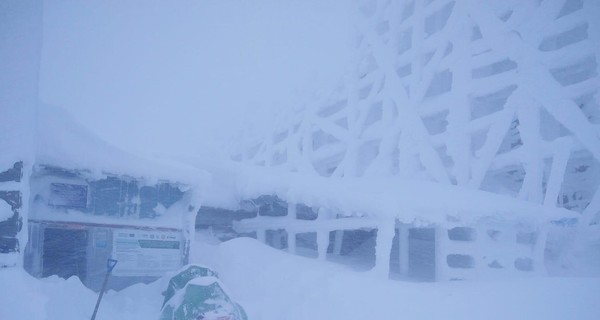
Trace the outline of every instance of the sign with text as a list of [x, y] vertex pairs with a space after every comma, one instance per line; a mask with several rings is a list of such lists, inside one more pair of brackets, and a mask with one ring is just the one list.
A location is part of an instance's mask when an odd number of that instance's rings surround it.
[[50, 188], [50, 195], [49, 204], [53, 206], [70, 208], [79, 209], [83, 209], [87, 207], [87, 200], [88, 188], [86, 185], [82, 185], [62, 183], [51, 183]]
[[176, 232], [154, 231], [127, 229], [118, 229], [113, 231], [113, 257], [119, 262], [112, 273], [117, 276], [162, 276], [165, 272], [177, 270], [182, 267], [183, 253], [183, 244], [181, 240], [181, 234]]

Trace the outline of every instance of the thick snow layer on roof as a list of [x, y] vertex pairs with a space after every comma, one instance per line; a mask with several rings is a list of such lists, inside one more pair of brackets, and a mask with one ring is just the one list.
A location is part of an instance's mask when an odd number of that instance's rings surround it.
[[395, 178], [330, 178], [280, 171], [272, 168], [248, 167], [241, 165], [230, 165], [230, 169], [224, 171], [229, 179], [220, 179], [218, 172], [213, 172], [214, 186], [221, 192], [216, 196], [209, 194], [204, 203], [209, 203], [228, 208], [237, 205], [236, 201], [255, 198], [262, 195], [276, 195], [290, 202], [295, 202], [318, 208], [323, 207], [342, 211], [346, 214], [365, 214], [374, 218], [396, 218], [406, 222], [421, 221], [431, 223], [445, 223], [449, 215], [464, 222], [475, 221], [485, 218], [514, 221], [544, 222], [574, 216], [572, 212], [559, 208], [545, 208], [540, 205], [506, 196], [469, 188], [428, 182]]
[[142, 177], [147, 180], [168, 180], [195, 186], [206, 183], [210, 177], [205, 171], [189, 166], [164, 159], [148, 159], [119, 149], [105, 142], [80, 125], [65, 111], [57, 107], [41, 106], [38, 110], [36, 140], [36, 164], [52, 165], [68, 169], [90, 170], [93, 174], [118, 174], [136, 177]]
[[238, 183], [239, 177], [243, 168], [239, 163], [234, 162], [227, 158], [223, 159], [216, 157], [198, 155], [194, 157], [183, 157], [178, 159], [184, 162], [210, 172], [211, 178], [211, 183], [201, 190], [202, 196], [202, 205], [206, 206], [233, 210], [238, 209], [241, 195], [236, 191]]

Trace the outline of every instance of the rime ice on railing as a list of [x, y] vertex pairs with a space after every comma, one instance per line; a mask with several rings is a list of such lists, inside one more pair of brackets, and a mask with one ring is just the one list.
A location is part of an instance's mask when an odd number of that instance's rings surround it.
[[550, 206], [560, 206], [582, 212], [587, 207], [586, 216], [589, 221], [598, 209], [586, 205], [599, 197], [600, 171], [600, 122], [598, 62], [600, 43], [599, 5], [594, 1], [575, 0], [529, 1], [373, 1], [362, 1], [358, 23], [356, 65], [353, 73], [345, 75], [342, 87], [325, 99], [308, 104], [278, 121], [272, 135], [261, 144], [247, 149], [245, 159], [251, 163], [268, 166], [283, 166], [293, 170], [333, 177], [378, 176], [396, 176], [422, 179], [486, 190]]
[[[581, 226], [598, 223], [600, 208], [600, 80], [598, 67], [600, 56], [600, 2], [593, 0], [500, 0], [486, 1], [416, 0], [410, 1], [366, 0], [360, 2], [357, 26], [356, 60], [351, 73], [344, 75], [340, 88], [324, 99], [308, 102], [275, 122], [272, 134], [261, 143], [246, 147], [240, 159], [248, 163], [334, 178], [360, 177], [393, 177], [425, 180], [483, 190], [534, 203], [547, 208], [561, 207], [581, 214]], [[515, 260], [514, 267], [524, 269], [542, 258], [546, 233], [541, 228], [534, 248], [527, 249], [533, 260]], [[478, 230], [482, 240], [494, 243], [495, 229]], [[491, 268], [501, 265], [500, 260], [515, 259], [500, 254], [497, 260], [484, 262]], [[448, 259], [461, 264], [459, 256], [440, 251]], [[438, 232], [438, 238], [445, 238], [450, 226]], [[438, 247], [452, 247], [451, 239]], [[518, 246], [511, 237], [510, 246]]]

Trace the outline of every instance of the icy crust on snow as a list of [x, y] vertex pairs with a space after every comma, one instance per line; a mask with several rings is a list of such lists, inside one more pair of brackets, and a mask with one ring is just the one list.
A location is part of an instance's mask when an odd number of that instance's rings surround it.
[[397, 219], [403, 222], [447, 223], [448, 215], [465, 223], [476, 222], [482, 219], [493, 219], [499, 221], [518, 221], [540, 223], [567, 218], [577, 218], [576, 214], [565, 209], [544, 207], [533, 203], [479, 190], [424, 181], [417, 181], [394, 178], [329, 178], [289, 172], [272, 168], [251, 167], [240, 164], [231, 164], [227, 174], [231, 177], [220, 181], [219, 176], [215, 176], [216, 187], [223, 191], [214, 199], [209, 193], [203, 200], [203, 204], [217, 204], [227, 208], [236, 208], [241, 200], [254, 199], [262, 195], [275, 195], [291, 203], [299, 203], [315, 208], [328, 208], [346, 216], [364, 215], [376, 219]]
[[66, 112], [58, 107], [48, 106], [39, 106], [36, 139], [36, 163], [70, 169], [86, 171], [93, 177], [102, 178], [111, 174], [117, 174], [143, 178], [149, 182], [157, 182], [164, 179], [193, 186], [201, 186], [206, 184], [210, 178], [209, 174], [202, 170], [187, 165], [164, 159], [148, 159], [121, 150], [105, 142], [80, 125]]

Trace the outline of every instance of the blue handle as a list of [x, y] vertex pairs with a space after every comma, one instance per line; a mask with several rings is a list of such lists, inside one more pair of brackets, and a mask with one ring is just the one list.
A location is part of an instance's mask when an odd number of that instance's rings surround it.
[[108, 259], [107, 261], [107, 265], [108, 273], [111, 273], [112, 271], [116, 265], [118, 261], [114, 259]]

